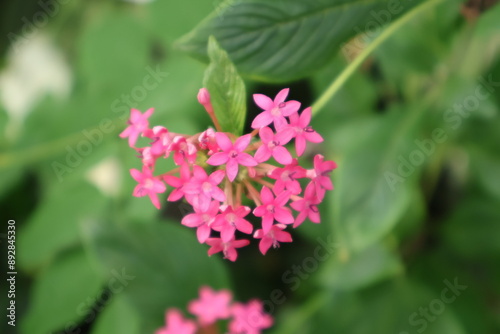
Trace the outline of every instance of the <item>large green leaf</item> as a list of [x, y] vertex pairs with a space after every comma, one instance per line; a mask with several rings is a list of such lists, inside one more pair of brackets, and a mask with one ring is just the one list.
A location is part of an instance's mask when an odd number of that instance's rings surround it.
[[376, 34], [384, 24], [389, 23], [410, 7], [410, 3], [396, 4], [382, 0], [308, 0], [280, 0], [274, 1], [260, 0], [230, 1], [224, 3], [194, 30], [179, 41], [179, 47], [197, 57], [206, 60], [206, 48], [208, 37], [213, 34], [229, 54], [242, 73], [251, 77], [273, 82], [288, 81], [306, 76], [313, 71], [326, 64], [339, 50], [341, 45], [351, 37], [366, 30], [371, 35]]
[[52, 187], [23, 228], [19, 231], [18, 240], [19, 253], [18, 258], [19, 263], [24, 269], [33, 270], [50, 261], [57, 253], [65, 248], [77, 245], [80, 241], [80, 230], [79, 221], [91, 215], [97, 215], [104, 208], [106, 201], [103, 195], [94, 187], [81, 179], [80, 181], [63, 183]]
[[[405, 114], [398, 113], [375, 118], [368, 122], [358, 121], [338, 132], [339, 140], [345, 141], [344, 153], [338, 161], [339, 167], [334, 174], [336, 188], [333, 193], [333, 222], [340, 242], [346, 250], [360, 251], [388, 233], [401, 218], [410, 203], [414, 182], [428, 156], [413, 141], [418, 138], [417, 133], [421, 110], [405, 110]], [[352, 142], [348, 144], [346, 138], [352, 138]]]
[[93, 252], [98, 260], [105, 275], [110, 275], [111, 270], [115, 269], [124, 274], [129, 280], [128, 284], [123, 290], [124, 295], [137, 311], [142, 322], [142, 332], [151, 332], [163, 324], [165, 310], [170, 307], [184, 308], [190, 300], [196, 298], [200, 286], [208, 285], [216, 289], [228, 286], [228, 279], [220, 259], [216, 256], [209, 258], [206, 253], [207, 247], [198, 243], [194, 234], [177, 222], [167, 223], [133, 224], [99, 224], [85, 225], [93, 228], [88, 229], [86, 234]]
[[69, 253], [57, 258], [37, 279], [33, 289], [30, 308], [21, 323], [21, 333], [40, 334], [54, 333], [58, 330], [64, 330], [69, 333], [83, 320], [87, 322], [92, 321], [95, 314], [92, 308], [100, 292], [103, 281], [98, 273], [92, 267], [82, 249]]
[[208, 52], [210, 59], [210, 65], [205, 72], [204, 85], [208, 90], [211, 96], [211, 101], [217, 118], [223, 131], [233, 133], [239, 136], [242, 132], [246, 115], [246, 96], [244, 83], [225, 51], [221, 49], [215, 38], [211, 37], [208, 44]]

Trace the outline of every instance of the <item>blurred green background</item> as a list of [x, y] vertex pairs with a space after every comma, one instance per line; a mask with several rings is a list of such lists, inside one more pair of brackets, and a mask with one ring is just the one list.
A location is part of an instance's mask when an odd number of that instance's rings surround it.
[[[0, 192], [2, 267], [2, 287], [6, 286], [7, 220], [16, 220], [16, 328], [7, 325], [3, 317], [1, 333], [118, 333], [125, 334], [150, 333], [162, 325], [167, 307], [184, 308], [202, 285], [232, 289], [239, 301], [260, 297], [277, 321], [266, 333], [411, 334], [500, 333], [500, 6], [493, 1], [433, 1], [425, 10], [415, 12], [421, 1], [257, 0], [225, 1], [200, 0], [113, 1], [3, 1], [0, 5]], [[166, 204], [158, 212], [147, 198], [134, 198], [131, 194], [135, 185], [127, 170], [140, 167], [140, 161], [118, 134], [124, 129], [130, 108], [156, 108], [149, 124], [166, 126], [170, 131], [193, 134], [204, 130], [211, 123], [196, 98], [206, 68], [204, 50], [207, 36], [214, 33], [246, 80], [248, 105], [247, 126], [258, 112], [250, 96], [255, 92], [273, 95], [282, 88], [291, 87], [291, 98], [311, 106], [350, 62], [402, 16], [410, 18], [370, 55], [312, 120], [312, 125], [326, 140], [307, 151], [309, 158], [319, 152], [340, 165], [332, 174], [336, 188], [322, 203], [322, 224], [306, 223], [292, 233], [294, 242], [261, 256], [254, 241], [240, 252], [237, 263], [206, 256], [207, 246], [198, 244], [194, 231], [179, 225], [187, 206], [178, 203]], [[7, 308], [6, 291], [2, 290], [1, 309]]]

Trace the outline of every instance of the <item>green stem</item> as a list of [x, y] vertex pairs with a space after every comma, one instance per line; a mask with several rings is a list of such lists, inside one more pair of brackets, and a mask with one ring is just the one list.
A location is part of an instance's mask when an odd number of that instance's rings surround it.
[[434, 6], [443, 1], [444, 0], [430, 0], [422, 3], [414, 8], [387, 27], [381, 34], [352, 61], [330, 85], [327, 89], [312, 106], [312, 111], [313, 115], [317, 114], [338, 91], [367, 58], [373, 51], [385, 41], [395, 32], [413, 18], [422, 12]]

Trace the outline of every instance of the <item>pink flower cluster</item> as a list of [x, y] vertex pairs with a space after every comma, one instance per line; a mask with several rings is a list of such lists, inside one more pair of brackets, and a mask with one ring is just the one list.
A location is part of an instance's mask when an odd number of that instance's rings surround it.
[[262, 330], [271, 327], [273, 323], [272, 317], [264, 312], [262, 302], [258, 300], [252, 300], [245, 304], [236, 302], [232, 304], [232, 296], [231, 292], [226, 290], [216, 291], [206, 286], [200, 289], [199, 294], [199, 299], [190, 302], [188, 306], [188, 311], [197, 317], [197, 321], [184, 318], [180, 310], [173, 308], [167, 310], [165, 318], [165, 327], [157, 330], [154, 334], [184, 334], [207, 333], [218, 333], [217, 320], [229, 320], [228, 329], [228, 334], [260, 334]]
[[[213, 109], [208, 91], [203, 88], [198, 95], [198, 101], [204, 106], [214, 123], [216, 130], [210, 128], [196, 135], [188, 135], [173, 133], [161, 126], [149, 127], [148, 119], [154, 111], [150, 109], [143, 114], [139, 110], [132, 109], [128, 127], [119, 135], [123, 138], [128, 138], [129, 145], [138, 152], [143, 164], [142, 171], [131, 169], [130, 173], [138, 183], [132, 194], [137, 197], [148, 196], [156, 207], [160, 208], [159, 193], [165, 193], [168, 184], [172, 189], [167, 201], [186, 200], [193, 208], [194, 212], [182, 218], [182, 225], [197, 229], [198, 242], [210, 245], [209, 256], [222, 251], [226, 259], [236, 261], [237, 249], [250, 244], [248, 239], [236, 239], [236, 230], [260, 240], [259, 249], [264, 255], [271, 246], [278, 247], [280, 242], [292, 242], [291, 236], [285, 229], [291, 224], [295, 229], [307, 219], [314, 223], [320, 223], [319, 205], [325, 197], [325, 191], [334, 189], [329, 174], [336, 166], [335, 162], [326, 160], [319, 153], [314, 157], [313, 168], [307, 169], [299, 165], [298, 158], [304, 154], [307, 142], [318, 143], [324, 140], [309, 124], [311, 119], [311, 108], [307, 108], [299, 114], [301, 104], [297, 101], [286, 101], [289, 89], [284, 89], [273, 99], [261, 94], [254, 94], [254, 101], [263, 110], [252, 122], [253, 132], [239, 137], [221, 130]], [[159, 175], [153, 175], [157, 159], [171, 156], [178, 168]], [[262, 220], [261, 228], [254, 230], [254, 226], [246, 219], [251, 212]], [[138, 148], [136, 144], [139, 136], [148, 137], [151, 141], [149, 146]], [[295, 144], [295, 154], [285, 146], [293, 140]], [[256, 204], [253, 210], [247, 204], [252, 201]], [[296, 218], [292, 213], [292, 209], [298, 212]], [[271, 157], [278, 165], [270, 164]]]

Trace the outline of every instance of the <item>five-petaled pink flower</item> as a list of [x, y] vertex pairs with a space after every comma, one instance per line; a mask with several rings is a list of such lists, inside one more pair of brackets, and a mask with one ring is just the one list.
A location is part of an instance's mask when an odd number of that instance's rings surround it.
[[199, 323], [203, 326], [211, 325], [216, 321], [220, 319], [226, 319], [230, 317], [231, 313], [230, 304], [232, 300], [232, 295], [230, 291], [226, 290], [222, 290], [218, 292], [214, 291], [209, 287], [205, 286], [199, 289], [199, 299], [189, 302], [188, 309], [190, 313], [197, 316]]
[[294, 219], [289, 209], [285, 207], [285, 206], [289, 199], [291, 194], [289, 191], [282, 192], [275, 198], [271, 190], [264, 186], [261, 191], [261, 195], [262, 205], [256, 207], [254, 211], [254, 215], [258, 217], [262, 217], [262, 225], [263, 233], [266, 234], [270, 231], [274, 221], [275, 220], [283, 224], [290, 224], [294, 222]]
[[296, 152], [299, 157], [304, 153], [306, 146], [306, 141], [314, 143], [319, 143], [323, 141], [323, 138], [309, 125], [311, 118], [311, 108], [309, 107], [304, 110], [299, 117], [298, 113], [293, 113], [290, 117], [290, 122], [289, 127], [295, 131], [295, 142]]
[[314, 158], [314, 170], [307, 170], [307, 176], [311, 178], [314, 184], [316, 189], [316, 194], [321, 201], [324, 197], [326, 190], [333, 190], [333, 185], [331, 179], [329, 175], [333, 169], [337, 168], [337, 164], [333, 161], [324, 161], [324, 155], [317, 154]]
[[225, 175], [223, 170], [214, 171], [209, 177], [203, 168], [195, 165], [193, 169], [193, 176], [183, 187], [183, 191], [189, 203], [193, 205], [193, 207], [198, 207], [203, 211], [207, 210], [212, 198], [218, 201], [222, 202], [226, 200], [226, 197], [223, 191], [218, 186], [222, 181]]
[[195, 334], [197, 330], [195, 323], [191, 320], [185, 320], [182, 315], [180, 311], [176, 309], [171, 309], [166, 312], [165, 320], [166, 322], [166, 326], [156, 331], [155, 334]]
[[293, 130], [289, 128], [285, 128], [276, 134], [275, 135], [270, 127], [264, 127], [259, 130], [259, 135], [262, 141], [262, 145], [258, 148], [255, 154], [255, 159], [260, 163], [268, 160], [272, 156], [281, 164], [286, 165], [292, 163], [292, 157], [290, 153], [283, 145], [285, 145], [293, 138], [294, 134]]
[[217, 216], [212, 228], [217, 231], [221, 232], [221, 238], [223, 242], [228, 242], [234, 238], [234, 234], [236, 230], [240, 231], [247, 234], [251, 234], [253, 230], [253, 225], [249, 222], [242, 218], [248, 215], [251, 211], [249, 207], [245, 206], [240, 206], [235, 209], [229, 205], [224, 205], [220, 208], [222, 213]]
[[172, 143], [170, 146], [170, 150], [174, 153], [174, 161], [178, 166], [182, 165], [187, 162], [188, 163], [194, 163], [196, 159], [197, 154], [197, 150], [195, 146], [191, 143], [187, 141], [184, 137], [180, 136], [175, 136]]
[[205, 243], [209, 237], [211, 232], [212, 226], [219, 211], [220, 204], [216, 201], [212, 201], [209, 205], [205, 211], [200, 208], [195, 206], [194, 209], [195, 213], [188, 214], [182, 219], [181, 223], [186, 226], [194, 228], [195, 226], [197, 229], [197, 238], [200, 243]]
[[236, 248], [240, 248], [249, 245], [250, 241], [245, 239], [237, 240], [233, 239], [225, 243], [221, 238], [210, 238], [205, 242], [211, 247], [208, 251], [208, 255], [212, 255], [222, 251], [224, 255], [224, 258], [228, 259], [233, 262], [237, 259], [237, 253]]
[[321, 201], [318, 197], [316, 192], [316, 188], [312, 182], [306, 188], [304, 198], [293, 202], [290, 205], [293, 209], [299, 212], [293, 226], [295, 228], [299, 226], [307, 217], [314, 223], [320, 223], [320, 214], [317, 205], [321, 203]]
[[144, 166], [142, 172], [136, 169], [131, 169], [130, 172], [131, 176], [139, 183], [135, 188], [133, 192], [133, 196], [138, 197], [149, 196], [154, 206], [159, 209], [160, 207], [160, 203], [157, 194], [162, 193], [166, 191], [166, 187], [164, 183], [157, 178], [152, 175], [152, 171], [146, 166]]
[[129, 126], [119, 135], [122, 139], [128, 137], [130, 147], [135, 147], [138, 138], [144, 131], [148, 129], [149, 125], [148, 119], [152, 114], [155, 110], [153, 108], [149, 109], [143, 114], [138, 110], [132, 108], [131, 111], [130, 118], [128, 122]]
[[274, 101], [270, 98], [261, 94], [254, 94], [253, 97], [256, 104], [263, 110], [253, 121], [251, 127], [255, 129], [258, 129], [268, 125], [273, 122], [276, 129], [280, 128], [287, 124], [285, 116], [289, 116], [298, 111], [300, 107], [300, 102], [292, 100], [292, 101], [285, 102], [289, 92], [289, 88], [287, 88], [280, 91], [275, 98]]
[[269, 232], [265, 235], [262, 229], [257, 230], [254, 235], [254, 238], [261, 239], [259, 245], [259, 249], [264, 256], [272, 245], [274, 249], [275, 248], [279, 247], [279, 242], [292, 242], [292, 239], [290, 233], [283, 231], [286, 227], [286, 225], [280, 224], [276, 224], [271, 227]]
[[283, 168], [275, 168], [268, 176], [271, 178], [276, 180], [273, 189], [275, 193], [280, 193], [285, 190], [289, 190], [292, 195], [297, 195], [302, 191], [302, 187], [297, 179], [304, 178], [306, 175], [306, 171], [303, 167], [299, 166], [297, 160], [293, 159], [291, 163], [287, 165]]
[[225, 133], [219, 132], [215, 134], [217, 144], [222, 151], [214, 154], [207, 160], [208, 164], [215, 166], [226, 164], [226, 173], [231, 183], [235, 179], [238, 173], [238, 165], [247, 166], [256, 166], [258, 163], [252, 156], [244, 152], [251, 140], [251, 135], [249, 134], [239, 137], [233, 144], [229, 138]]
[[263, 307], [263, 303], [257, 300], [252, 300], [246, 305], [237, 302], [233, 306], [232, 311], [234, 318], [230, 323], [229, 326], [231, 333], [258, 334], [264, 329], [271, 327], [273, 323], [273, 318], [269, 315], [264, 313]]

